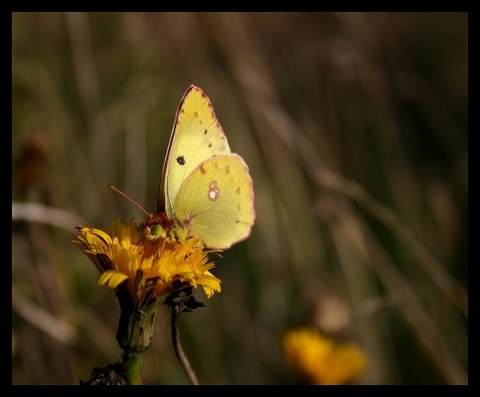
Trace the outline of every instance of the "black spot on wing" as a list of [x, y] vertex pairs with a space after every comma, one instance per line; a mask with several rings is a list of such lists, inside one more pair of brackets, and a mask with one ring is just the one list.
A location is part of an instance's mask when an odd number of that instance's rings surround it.
[[177, 160], [176, 158], [178, 164], [183, 165], [184, 165], [186, 161], [185, 160], [184, 156], [179, 156], [178, 158], [177, 156]]

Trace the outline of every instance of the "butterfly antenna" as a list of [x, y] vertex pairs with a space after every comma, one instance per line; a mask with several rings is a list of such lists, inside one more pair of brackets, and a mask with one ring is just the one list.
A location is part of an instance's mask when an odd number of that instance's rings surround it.
[[152, 214], [148, 213], [143, 207], [134, 200], [118, 189], [112, 185], [111, 184], [110, 188], [127, 199], [134, 204], [139, 208], [151, 219], [153, 219], [153, 218]]

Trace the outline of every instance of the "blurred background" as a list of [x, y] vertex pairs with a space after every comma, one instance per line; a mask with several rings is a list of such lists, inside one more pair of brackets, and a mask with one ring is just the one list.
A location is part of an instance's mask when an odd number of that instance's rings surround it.
[[[234, 152], [245, 158], [254, 181], [256, 220], [251, 236], [216, 258], [213, 273], [222, 280], [222, 292], [208, 300], [200, 289], [195, 296], [208, 306], [179, 317], [180, 338], [201, 384], [297, 384], [299, 380], [287, 363], [281, 341], [284, 332], [309, 323], [336, 341], [354, 343], [365, 355], [369, 364], [353, 384], [467, 384], [468, 376], [467, 176], [468, 172], [467, 125], [467, 13], [12, 13], [12, 384], [77, 384], [88, 379], [93, 368], [116, 362], [121, 352], [115, 339], [119, 310], [113, 291], [97, 285], [99, 271], [71, 241], [76, 235], [75, 226], [110, 227], [115, 216], [144, 222], [145, 214], [108, 187], [113, 184], [153, 213], [156, 208], [157, 188], [178, 102], [190, 84], [197, 84], [209, 96]], [[144, 360], [144, 384], [189, 384], [174, 354], [170, 336], [170, 314], [166, 308], [158, 317], [157, 335]]]

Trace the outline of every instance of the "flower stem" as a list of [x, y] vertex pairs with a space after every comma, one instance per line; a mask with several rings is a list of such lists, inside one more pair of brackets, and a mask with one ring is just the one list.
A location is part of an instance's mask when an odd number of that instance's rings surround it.
[[196, 375], [190, 364], [188, 359], [184, 352], [180, 342], [179, 333], [177, 326], [177, 319], [179, 314], [176, 310], [172, 310], [172, 338], [175, 352], [187, 375], [192, 385], [199, 385], [199, 383]]
[[142, 367], [143, 353], [125, 352], [124, 357], [124, 366], [127, 380], [127, 384], [132, 385], [141, 385], [142, 383], [141, 377]]
[[124, 351], [122, 363], [124, 368], [127, 380], [127, 384], [142, 384], [141, 378], [143, 355], [149, 348], [152, 342], [155, 331], [155, 326], [158, 308], [162, 301], [155, 298], [152, 299], [146, 298], [138, 304], [134, 302], [127, 290], [119, 289], [117, 295], [121, 308], [121, 312], [116, 336], [119, 345]]

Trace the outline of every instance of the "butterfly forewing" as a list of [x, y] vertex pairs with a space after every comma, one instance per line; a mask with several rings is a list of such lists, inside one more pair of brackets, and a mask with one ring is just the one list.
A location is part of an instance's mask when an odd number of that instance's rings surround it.
[[176, 116], [163, 169], [162, 176], [157, 198], [157, 211], [166, 213], [170, 219], [176, 218], [174, 201], [181, 185], [197, 166], [209, 158], [221, 154], [230, 153], [230, 149], [225, 135], [216, 117], [209, 99], [200, 88], [192, 85], [185, 93], [179, 105]]

